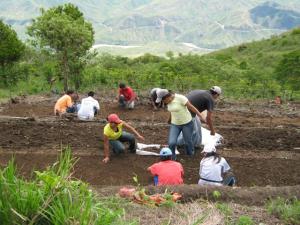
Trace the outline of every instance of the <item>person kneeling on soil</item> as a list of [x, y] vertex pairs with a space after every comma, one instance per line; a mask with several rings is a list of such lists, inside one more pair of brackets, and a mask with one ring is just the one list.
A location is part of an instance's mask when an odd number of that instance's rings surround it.
[[132, 154], [136, 152], [136, 141], [134, 135], [130, 133], [123, 131], [123, 127], [128, 129], [132, 131], [139, 139], [144, 140], [144, 137], [139, 134], [134, 128], [124, 121], [120, 120], [120, 119], [117, 114], [111, 114], [107, 117], [108, 123], [104, 128], [104, 153], [105, 157], [103, 160], [104, 164], [108, 162], [110, 158], [109, 145], [111, 146], [114, 153], [117, 154], [123, 153], [125, 149], [125, 147], [122, 142], [128, 142], [129, 144], [129, 150]]
[[119, 85], [119, 89], [117, 98], [119, 102], [119, 106], [122, 108], [133, 109], [135, 105], [135, 100], [138, 100], [138, 98], [136, 94], [132, 89], [131, 87], [127, 86], [123, 83], [120, 83]]
[[235, 185], [236, 181], [235, 177], [232, 175], [230, 166], [224, 158], [219, 156], [220, 155], [216, 153], [216, 149], [215, 146], [211, 145], [206, 145], [203, 150], [202, 152], [204, 156], [200, 163], [200, 168], [199, 172], [200, 178], [198, 184], [201, 185], [213, 185], [220, 186], [224, 185], [231, 186]]
[[100, 109], [100, 107], [99, 102], [95, 99], [94, 98], [94, 93], [95, 92], [91, 91], [88, 93], [88, 97], [82, 99], [79, 111], [78, 112], [78, 118], [81, 120], [93, 120], [94, 116], [96, 116]]
[[64, 95], [58, 99], [55, 105], [54, 110], [54, 114], [56, 115], [60, 115], [60, 116], [65, 113], [74, 113], [77, 111], [77, 107], [75, 103], [74, 103], [78, 98], [78, 94], [71, 90], [68, 90], [65, 95]]
[[183, 184], [183, 179], [184, 171], [182, 165], [178, 162], [171, 160], [172, 158], [172, 152], [170, 148], [164, 147], [166, 148], [162, 148], [160, 152], [160, 156], [161, 162], [156, 163], [152, 165], [147, 169], [154, 177], [154, 182], [155, 186], [166, 185], [176, 185]]

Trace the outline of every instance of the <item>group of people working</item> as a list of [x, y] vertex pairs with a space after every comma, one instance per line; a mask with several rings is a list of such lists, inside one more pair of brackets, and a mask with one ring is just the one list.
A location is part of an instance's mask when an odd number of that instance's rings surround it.
[[[154, 164], [147, 169], [154, 177], [155, 185], [171, 185], [182, 184], [184, 172], [182, 165], [176, 161], [176, 155], [175, 150], [177, 145], [183, 145], [185, 149], [186, 154], [192, 156], [195, 152], [195, 147], [199, 146], [202, 140], [201, 129], [201, 121], [207, 123], [211, 135], [215, 135], [212, 119], [212, 114], [216, 100], [221, 94], [221, 88], [217, 86], [213, 86], [210, 90], [193, 90], [185, 96], [166, 89], [155, 88], [150, 91], [150, 98], [154, 109], [165, 106], [170, 113], [168, 121], [170, 125], [168, 140], [168, 147], [162, 148], [160, 152], [161, 162]], [[136, 141], [135, 136], [143, 141], [144, 137], [133, 127], [126, 122], [120, 119], [117, 114], [110, 114], [107, 118], [108, 123], [105, 126], [103, 131], [104, 151], [104, 156], [103, 163], [109, 163], [110, 157], [109, 146], [114, 154], [119, 154], [125, 151], [124, 141], [129, 144], [128, 149], [131, 153], [136, 153]], [[199, 184], [207, 184], [222, 185], [224, 181], [223, 175], [228, 172], [230, 168], [226, 160], [217, 154], [215, 146], [205, 146], [202, 152], [204, 156], [200, 163], [200, 169], [199, 173], [200, 177]], [[78, 99], [78, 95], [72, 91], [69, 91], [56, 102], [54, 109], [55, 115], [61, 115], [68, 112], [72, 113], [77, 112], [79, 120], [91, 120], [99, 112], [100, 108], [98, 101], [94, 99], [94, 92], [89, 92], [87, 98], [83, 98], [80, 104], [73, 104]], [[136, 101], [138, 97], [131, 87], [127, 86], [123, 83], [120, 83], [117, 99], [121, 108], [133, 109]], [[225, 180], [227, 185], [234, 185], [235, 179], [231, 176], [229, 180]], [[207, 111], [206, 117], [201, 113]], [[131, 131], [127, 133], [124, 129]]]

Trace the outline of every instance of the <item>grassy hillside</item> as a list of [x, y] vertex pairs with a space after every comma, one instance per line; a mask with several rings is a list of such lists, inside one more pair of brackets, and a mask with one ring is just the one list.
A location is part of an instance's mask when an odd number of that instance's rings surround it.
[[[180, 55], [174, 54], [169, 55], [167, 59], [153, 56], [147, 55], [132, 59], [125, 57], [117, 57], [104, 55], [100, 57], [98, 62], [88, 67], [85, 77], [87, 86], [97, 83], [108, 85], [116, 85], [119, 80], [124, 80], [128, 82], [136, 88], [140, 89], [150, 88], [156, 86], [161, 86], [184, 92], [191, 89], [198, 88], [208, 88], [212, 85], [217, 84], [223, 87], [225, 95], [229, 97], [264, 98], [274, 98], [275, 95], [282, 95], [287, 98], [295, 97], [299, 98], [299, 83], [300, 73], [298, 76], [296, 70], [290, 72], [296, 73], [291, 83], [288, 72], [284, 81], [278, 79], [278, 71], [281, 70], [283, 58], [288, 54], [298, 54], [300, 51], [300, 29], [294, 30], [265, 40], [248, 43], [204, 55], [200, 56], [195, 54]], [[295, 60], [300, 60], [296, 56]], [[282, 68], [286, 70], [291, 68]]]
[[[300, 29], [294, 29], [294, 30], [278, 36], [274, 36], [269, 39], [244, 44], [208, 54], [204, 57], [218, 60], [222, 64], [221, 68], [230, 73], [238, 79], [243, 78], [242, 74], [246, 74], [249, 86], [249, 90], [254, 83], [262, 85], [261, 86], [262, 91], [268, 87], [271, 89], [273, 84], [274, 91], [278, 89], [284, 89], [283, 84], [276, 81], [276, 74], [284, 57], [288, 54], [295, 52], [299, 54], [300, 50]], [[294, 81], [299, 83], [300, 76], [299, 72], [298, 79]], [[288, 74], [286, 78], [288, 80]], [[300, 87], [298, 89], [299, 92]]]
[[[295, 29], [289, 32], [265, 40], [242, 44], [237, 46], [203, 55], [196, 53], [183, 54], [165, 49], [158, 42], [149, 47], [149, 52], [155, 50], [153, 46], [160, 52], [169, 51], [164, 57], [147, 54], [133, 58], [111, 55], [104, 52], [96, 57], [89, 60], [82, 74], [80, 91], [103, 89], [115, 89], [120, 81], [124, 81], [133, 87], [137, 92], [148, 90], [154, 87], [163, 87], [184, 93], [192, 89], [206, 89], [214, 85], [220, 85], [224, 91], [224, 96], [236, 98], [268, 98], [273, 99], [277, 94], [287, 99], [300, 99], [299, 87], [300, 81], [300, 29]], [[0, 85], [0, 96], [5, 97], [17, 94], [31, 94], [43, 92], [48, 92], [52, 89], [62, 90], [62, 78], [59, 72], [57, 65], [51, 56], [31, 50], [27, 52], [21, 63], [12, 68], [13, 74], [20, 74], [19, 80], [15, 85], [8, 88]], [[135, 56], [139, 49], [138, 45], [134, 48], [123, 48], [122, 50]], [[107, 46], [106, 48], [115, 48]]]

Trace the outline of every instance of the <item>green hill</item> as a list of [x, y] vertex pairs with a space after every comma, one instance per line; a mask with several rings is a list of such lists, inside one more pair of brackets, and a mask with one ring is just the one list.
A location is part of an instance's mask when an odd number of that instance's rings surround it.
[[90, 65], [86, 70], [85, 81], [85, 87], [95, 87], [100, 84], [112, 87], [117, 84], [119, 80], [124, 80], [137, 89], [142, 90], [157, 86], [164, 87], [182, 92], [193, 89], [202, 88], [209, 88], [210, 86], [218, 84], [224, 89], [225, 96], [239, 98], [273, 98], [277, 95], [283, 95], [284, 98], [300, 97], [299, 93], [300, 87], [300, 29], [295, 29], [279, 36], [274, 36], [269, 39], [247, 43], [207, 54], [201, 56], [197, 54], [176, 55], [169, 53], [167, 59], [147, 54], [133, 59], [125, 57], [116, 56], [102, 55], [94, 65]]
[[[299, 92], [300, 88], [300, 30], [299, 28], [278, 36], [274, 36], [269, 39], [248, 43], [211, 53], [203, 57], [207, 60], [210, 59], [220, 62], [220, 69], [226, 71], [233, 78], [239, 79], [239, 86], [244, 87], [246, 92], [251, 93], [252, 88], [256, 90], [253, 94], [257, 94], [257, 90], [261, 90], [259, 94], [264, 95], [264, 90], [274, 91], [274, 94], [285, 89], [293, 90]], [[293, 88], [289, 82], [292, 71], [289, 70], [292, 68], [280, 68], [283, 66], [288, 66], [281, 63], [289, 56], [293, 57], [294, 63], [291, 67], [296, 71], [292, 82], [294, 86]], [[286, 76], [283, 80], [278, 77], [279, 70], [283, 70], [286, 70]]]

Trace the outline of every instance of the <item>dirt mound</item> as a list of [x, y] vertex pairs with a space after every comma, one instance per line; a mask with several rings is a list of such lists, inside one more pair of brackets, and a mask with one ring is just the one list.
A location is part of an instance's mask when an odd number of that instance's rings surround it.
[[[54, 162], [61, 146], [70, 145], [75, 156], [80, 157], [75, 169], [75, 176], [95, 185], [118, 185], [133, 184], [132, 179], [133, 175], [137, 174], [142, 185], [152, 184], [152, 180], [146, 169], [153, 163], [159, 160], [155, 156], [141, 156], [130, 154], [125, 154], [113, 158], [107, 166], [101, 162], [103, 151], [102, 135], [105, 117], [110, 113], [118, 113], [122, 119], [131, 123], [146, 137], [145, 143], [166, 144], [169, 128], [166, 122], [168, 114], [165, 110], [153, 111], [147, 102], [142, 102], [133, 110], [123, 110], [118, 108], [117, 104], [112, 101], [100, 99], [101, 111], [95, 122], [81, 122], [74, 120], [69, 121], [52, 116], [55, 97], [40, 97], [38, 101], [28, 97], [24, 101], [14, 104], [9, 103], [1, 106], [0, 121], [0, 162], [3, 167], [14, 153], [18, 165], [23, 175], [30, 176], [32, 169], [43, 169]], [[226, 103], [214, 113], [216, 129], [224, 138], [224, 144], [218, 150], [224, 155], [236, 174], [239, 186], [264, 186], [269, 185], [278, 186], [295, 185], [300, 184], [299, 170], [300, 148], [300, 135], [299, 131], [300, 121], [299, 117], [290, 117], [287, 112], [280, 108], [265, 107], [261, 104], [256, 110], [251, 110], [250, 105], [242, 106], [235, 104], [228, 105], [230, 110], [226, 110]], [[185, 170], [184, 183], [189, 184], [194, 184], [198, 182], [199, 163], [201, 159], [199, 150], [194, 157], [188, 157], [183, 154], [178, 157]], [[13, 119], [9, 116], [34, 118], [34, 120]]]

